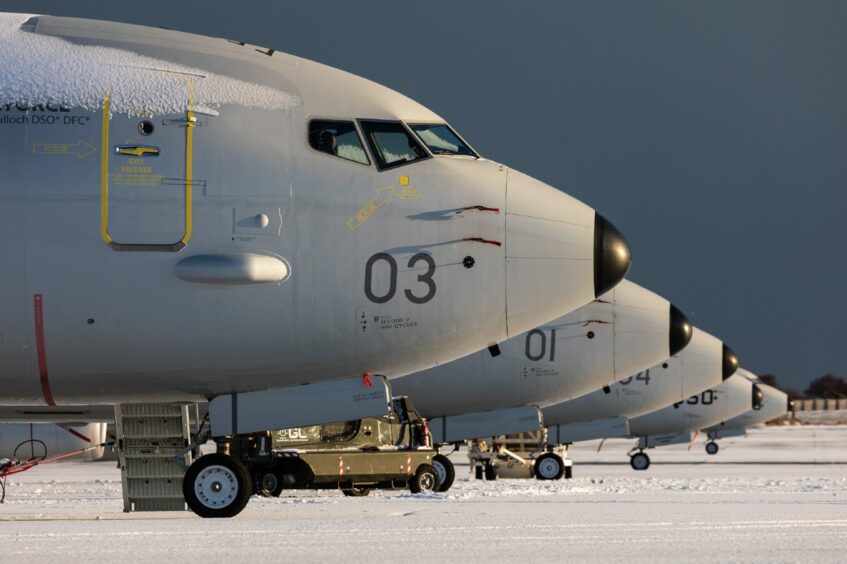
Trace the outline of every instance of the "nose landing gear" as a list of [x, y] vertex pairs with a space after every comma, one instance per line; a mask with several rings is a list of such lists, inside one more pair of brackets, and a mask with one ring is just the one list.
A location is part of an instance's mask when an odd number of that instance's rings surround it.
[[705, 449], [708, 455], [714, 455], [718, 453], [719, 449], [719, 445], [715, 442], [714, 441], [706, 442]]
[[637, 453], [631, 455], [630, 460], [630, 464], [633, 469], [638, 471], [643, 470], [647, 470], [650, 465], [650, 459], [648, 455], [642, 451], [639, 450]]
[[247, 504], [253, 490], [250, 474], [243, 464], [231, 456], [219, 452], [200, 457], [188, 468], [183, 480], [183, 494], [188, 505], [197, 515], [208, 518], [223, 517], [231, 517], [239, 513]]

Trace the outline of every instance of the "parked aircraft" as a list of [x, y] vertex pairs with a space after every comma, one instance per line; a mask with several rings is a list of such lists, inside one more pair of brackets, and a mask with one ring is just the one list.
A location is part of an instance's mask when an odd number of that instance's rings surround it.
[[695, 327], [690, 343], [678, 354], [650, 368], [602, 389], [543, 409], [544, 422], [547, 427], [547, 440], [552, 446], [599, 438], [624, 437], [629, 435], [627, 420], [658, 410], [715, 386], [732, 376], [736, 371], [738, 364], [737, 358], [732, 350], [720, 340]]
[[763, 393], [756, 383], [741, 372], [735, 374], [717, 386], [693, 395], [683, 401], [676, 402], [671, 406], [628, 420], [629, 435], [638, 439], [638, 443], [631, 453], [630, 463], [634, 470], [646, 470], [651, 463], [644, 450], [658, 446], [690, 442], [692, 433], [700, 429], [711, 427], [725, 420], [734, 418], [748, 411], [762, 408]]
[[[482, 158], [436, 114], [387, 88], [317, 63], [220, 39], [106, 22], [11, 14], [2, 17], [4, 53], [37, 75], [25, 82], [0, 85], [5, 121], [0, 131], [4, 176], [0, 254], [4, 342], [0, 350], [0, 402], [68, 403], [193, 399], [370, 373], [396, 376], [456, 358], [537, 326], [601, 295], [621, 279], [629, 264], [628, 248], [613, 227], [582, 203], [527, 176]], [[66, 71], [40, 83], [41, 65]], [[73, 153], [72, 138], [93, 148], [90, 155]], [[91, 67], [83, 82], [70, 72], [84, 62]]]
[[735, 417], [730, 418], [710, 427], [700, 430], [708, 435], [709, 440], [705, 445], [706, 452], [711, 455], [717, 454], [719, 447], [716, 441], [722, 438], [737, 436], [745, 434], [747, 428], [766, 423], [783, 416], [791, 411], [792, 403], [785, 393], [771, 386], [761, 383], [755, 375], [739, 368], [739, 373], [743, 374], [756, 384], [762, 394], [761, 405], [757, 408], [753, 408]]
[[[625, 378], [677, 353], [689, 343], [693, 328], [680, 310], [661, 297], [629, 281], [625, 281], [593, 302], [573, 312], [502, 343], [494, 350], [484, 350], [448, 364], [399, 378], [392, 382], [393, 392], [413, 398], [420, 413], [428, 418], [435, 443], [445, 444], [512, 433], [538, 431], [542, 426], [539, 408], [578, 396]], [[432, 462], [440, 474], [443, 488], [449, 487], [453, 471], [449, 459], [439, 454]]]
[[663, 298], [629, 281], [624, 281], [601, 297], [577, 310], [499, 344], [496, 351], [484, 350], [450, 363], [396, 379], [391, 383], [395, 393], [412, 396], [419, 411], [429, 418], [529, 405], [547, 406], [611, 384], [677, 353], [687, 345], [692, 333], [691, 325], [681, 311]]
[[[374, 374], [392, 378], [453, 360], [537, 327], [603, 295], [623, 278], [631, 262], [628, 246], [614, 227], [589, 207], [558, 190], [481, 156], [437, 114], [388, 88], [330, 67], [246, 43], [129, 25], [67, 18], [0, 14], [0, 43], [5, 60], [0, 87], [0, 149], [4, 178], [0, 198], [0, 405], [209, 401], [214, 437], [387, 413], [388, 389]], [[249, 475], [232, 457], [219, 471], [199, 473], [186, 492], [212, 491], [203, 500], [221, 516], [236, 514], [246, 504]], [[222, 483], [233, 485], [222, 493], [214, 488]]]

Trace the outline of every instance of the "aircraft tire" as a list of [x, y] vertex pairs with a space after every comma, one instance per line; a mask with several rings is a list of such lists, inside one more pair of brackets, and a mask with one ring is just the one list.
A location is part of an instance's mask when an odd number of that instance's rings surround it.
[[434, 491], [443, 492], [448, 491], [454, 482], [455, 476], [455, 471], [454, 466], [450, 460], [445, 456], [437, 453], [432, 460], [432, 466], [435, 468], [439, 475], [439, 487]]
[[484, 471], [485, 479], [488, 481], [493, 481], [497, 480], [498, 476], [497, 474], [497, 470], [495, 466], [489, 462], [485, 463]]
[[218, 453], [214, 453], [200, 457], [188, 469], [183, 480], [183, 492], [185, 500], [192, 511], [200, 517], [209, 518], [233, 517], [242, 511], [248, 502], [253, 490], [250, 474], [244, 465], [229, 455]]
[[543, 454], [535, 459], [533, 468], [533, 472], [537, 480], [558, 480], [562, 478], [565, 472], [565, 467], [564, 462], [560, 456], [554, 453], [547, 453]]
[[414, 475], [409, 479], [409, 488], [411, 493], [415, 494], [427, 492], [434, 492], [438, 491], [439, 483], [438, 471], [431, 464], [421, 464], [417, 469]]
[[481, 466], [475, 466], [474, 471], [476, 480], [482, 480], [483, 478], [483, 467]]
[[706, 452], [710, 455], [714, 455], [718, 453], [719, 449], [719, 445], [715, 442], [711, 441], [707, 443], [706, 442], [705, 448]]
[[564, 478], [567, 479], [572, 479], [573, 477], [573, 466], [565, 466], [564, 473]]
[[630, 461], [631, 467], [635, 470], [640, 471], [647, 470], [650, 465], [650, 459], [647, 453], [639, 452], [631, 456]]

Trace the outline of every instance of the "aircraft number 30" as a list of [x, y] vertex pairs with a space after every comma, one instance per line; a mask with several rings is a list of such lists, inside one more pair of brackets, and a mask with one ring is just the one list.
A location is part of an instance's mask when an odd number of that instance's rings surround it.
[[[366, 263], [364, 289], [366, 297], [372, 302], [380, 304], [390, 301], [396, 294], [397, 286], [398, 264], [392, 255], [385, 253], [377, 253], [370, 257]], [[414, 268], [420, 262], [426, 263], [427, 269], [424, 273], [417, 276], [418, 283], [423, 284], [424, 288], [418, 289], [418, 294], [409, 289], [405, 289], [404, 294], [409, 301], [416, 304], [423, 304], [432, 300], [436, 293], [436, 286], [433, 276], [437, 266], [431, 255], [424, 253], [417, 253], [410, 258], [407, 264], [407, 268]], [[373, 288], [373, 270], [376, 263], [381, 261], [386, 263], [389, 268], [389, 289], [382, 295], [377, 295]], [[421, 290], [426, 292], [420, 296]]]
[[674, 403], [674, 408], [677, 409], [684, 403], [691, 405], [697, 405], [698, 403], [704, 405], [711, 405], [717, 399], [715, 394], [713, 390], [707, 390], [698, 395], [694, 395], [690, 397], [686, 400], [682, 402]]

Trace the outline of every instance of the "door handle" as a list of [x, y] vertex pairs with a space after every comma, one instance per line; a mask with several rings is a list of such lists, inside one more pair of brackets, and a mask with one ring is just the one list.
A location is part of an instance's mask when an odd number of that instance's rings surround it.
[[115, 147], [115, 153], [121, 155], [137, 157], [155, 157], [159, 156], [160, 151], [158, 147], [141, 145], [119, 145]]

